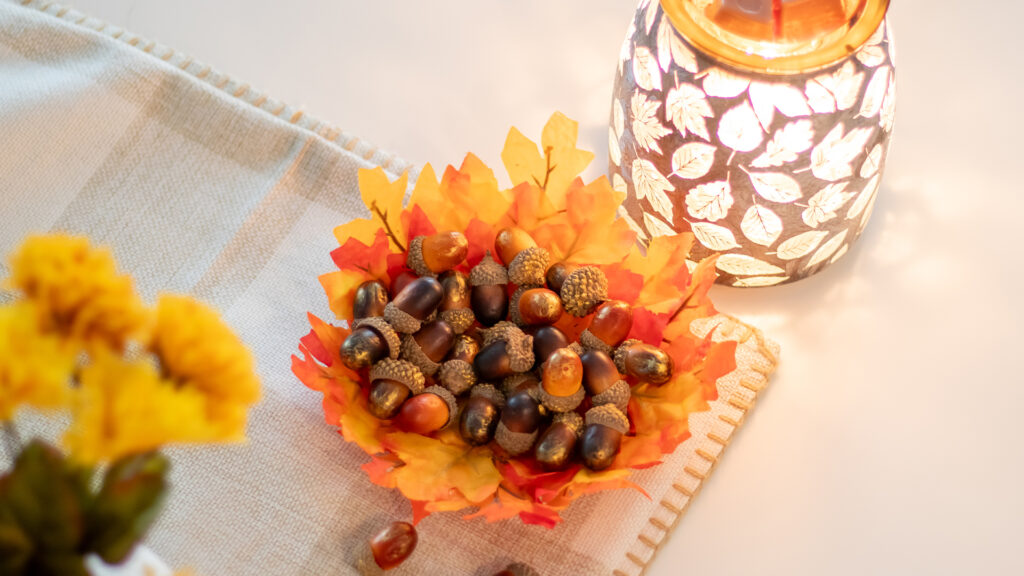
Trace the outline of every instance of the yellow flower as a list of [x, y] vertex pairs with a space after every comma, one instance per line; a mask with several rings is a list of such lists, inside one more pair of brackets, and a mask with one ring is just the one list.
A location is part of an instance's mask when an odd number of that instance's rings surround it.
[[134, 291], [131, 276], [117, 274], [115, 262], [109, 251], [90, 246], [88, 239], [64, 235], [30, 236], [11, 258], [11, 286], [19, 290], [38, 308], [48, 328], [53, 328], [92, 349], [96, 343], [103, 343], [121, 350], [127, 340], [144, 336], [150, 315]]
[[260, 394], [259, 382], [254, 372], [253, 360], [247, 348], [213, 310], [194, 300], [183, 296], [165, 295], [159, 299], [151, 347], [159, 358], [166, 376], [183, 388], [194, 389], [207, 397], [207, 419], [217, 425], [222, 440], [243, 439], [248, 406], [258, 401]]
[[25, 303], [16, 303], [0, 307], [0, 421], [10, 420], [20, 404], [27, 404], [42, 408], [55, 408], [65, 404], [68, 392], [68, 381], [74, 366], [74, 353], [57, 338], [42, 332], [38, 323], [37, 312], [33, 307]]
[[74, 392], [72, 407], [73, 421], [64, 438], [65, 444], [76, 459], [88, 463], [116, 460], [121, 457], [153, 450], [170, 443], [201, 442], [216, 439], [217, 433], [205, 417], [207, 399], [197, 390], [177, 387], [171, 382], [161, 378], [155, 365], [147, 358], [129, 361], [100, 348], [93, 356], [92, 362], [81, 370], [79, 387]]

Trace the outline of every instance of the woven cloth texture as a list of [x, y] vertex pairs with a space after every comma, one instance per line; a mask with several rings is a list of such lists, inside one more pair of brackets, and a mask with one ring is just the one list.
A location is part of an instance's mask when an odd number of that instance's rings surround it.
[[[352, 574], [359, 547], [387, 521], [410, 518], [411, 508], [398, 493], [370, 484], [359, 467], [369, 459], [324, 423], [319, 395], [303, 387], [290, 371], [289, 358], [308, 329], [306, 311], [330, 318], [317, 276], [332, 269], [333, 227], [364, 213], [355, 179], [360, 168], [379, 165], [395, 176], [410, 166], [371, 146], [173, 50], [53, 3], [0, 1], [0, 252], [9, 253], [26, 234], [53, 230], [84, 234], [111, 247], [123, 268], [135, 276], [138, 288], [150, 302], [162, 291], [187, 292], [216, 306], [256, 354], [265, 397], [252, 414], [247, 445], [171, 449], [173, 488], [165, 511], [146, 541], [169, 565], [217, 576], [260, 574], [301, 575]], [[760, 333], [726, 316], [699, 322], [694, 331], [739, 340], [739, 369], [719, 381], [720, 396], [710, 411], [691, 418], [693, 437], [662, 465], [634, 476], [651, 498], [634, 491], [618, 491], [582, 499], [565, 514], [565, 522], [552, 531], [509, 521], [497, 524], [461, 520], [459, 514], [435, 514], [420, 523], [420, 545], [412, 559], [394, 574], [489, 575], [513, 560], [528, 562], [546, 576], [637, 575], [644, 569], [710, 471], [775, 367], [777, 348]], [[54, 437], [60, 420], [28, 418], [27, 432]]]

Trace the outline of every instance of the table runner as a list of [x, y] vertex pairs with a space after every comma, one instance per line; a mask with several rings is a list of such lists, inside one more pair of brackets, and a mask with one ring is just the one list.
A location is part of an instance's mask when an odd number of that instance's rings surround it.
[[[307, 328], [305, 311], [330, 317], [316, 276], [331, 269], [332, 227], [363, 213], [355, 182], [358, 168], [380, 165], [394, 177], [411, 167], [397, 158], [180, 53], [50, 2], [0, 2], [0, 251], [6, 254], [28, 233], [55, 230], [86, 234], [110, 247], [148, 300], [162, 291], [188, 292], [218, 307], [255, 353], [266, 396], [252, 414], [248, 445], [171, 450], [173, 487], [166, 511], [146, 540], [172, 567], [193, 567], [200, 574], [354, 574], [353, 560], [360, 545], [385, 522], [411, 517], [409, 505], [397, 493], [370, 484], [359, 468], [368, 458], [323, 423], [318, 395], [302, 386], [290, 372], [289, 357]], [[697, 334], [739, 340], [737, 370], [718, 381], [719, 394], [710, 411], [690, 417], [693, 437], [663, 464], [634, 476], [651, 498], [629, 490], [586, 497], [564, 514], [566, 521], [553, 530], [507, 522], [462, 521], [459, 514], [434, 514], [420, 524], [420, 546], [403, 573], [440, 575], [491, 574], [512, 560], [527, 561], [547, 576], [603, 574], [640, 575], [704, 481], [774, 370], [778, 349], [759, 332], [725, 315], [695, 324]], [[53, 435], [54, 420], [30, 419], [29, 431]]]

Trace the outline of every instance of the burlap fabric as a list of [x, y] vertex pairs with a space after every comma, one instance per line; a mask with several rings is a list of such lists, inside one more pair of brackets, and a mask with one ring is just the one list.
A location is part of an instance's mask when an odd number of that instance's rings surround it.
[[[252, 414], [248, 445], [173, 450], [173, 493], [164, 514], [149, 536], [148, 544], [172, 566], [195, 568], [201, 575], [302, 574], [352, 574], [356, 548], [386, 521], [410, 517], [410, 506], [395, 492], [372, 485], [359, 468], [368, 458], [323, 422], [319, 395], [305, 389], [290, 372], [289, 356], [308, 329], [306, 310], [330, 317], [317, 276], [332, 268], [333, 227], [363, 212], [355, 181], [358, 168], [379, 165], [395, 175], [409, 166], [367, 144], [170, 49], [47, 2], [14, 3], [0, 1], [0, 251], [7, 253], [28, 233], [55, 230], [83, 233], [110, 247], [148, 300], [162, 291], [188, 292], [217, 306], [255, 352], [266, 396]], [[420, 523], [420, 547], [402, 574], [489, 575], [512, 560], [528, 561], [546, 576], [639, 575], [704, 481], [775, 367], [777, 348], [757, 331], [724, 316], [699, 323], [696, 329], [739, 340], [740, 369], [719, 381], [720, 396], [711, 411], [691, 418], [693, 437], [663, 464], [635, 476], [650, 498], [629, 490], [585, 498], [565, 514], [565, 522], [552, 531], [511, 521], [493, 525], [461, 521], [459, 514], [437, 514]], [[28, 419], [30, 431], [53, 435], [54, 421]]]

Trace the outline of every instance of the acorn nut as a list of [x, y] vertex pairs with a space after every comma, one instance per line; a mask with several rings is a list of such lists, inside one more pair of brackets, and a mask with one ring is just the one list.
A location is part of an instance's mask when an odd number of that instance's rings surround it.
[[418, 236], [411, 241], [407, 259], [409, 267], [422, 276], [432, 276], [454, 268], [463, 262], [468, 254], [468, 241], [462, 233], [455, 231], [437, 233], [430, 236]]
[[353, 303], [353, 320], [358, 320], [369, 317], [380, 317], [384, 315], [384, 309], [388, 301], [388, 294], [387, 289], [381, 281], [377, 280], [363, 282], [356, 290]]
[[500, 230], [495, 239], [496, 251], [501, 259], [508, 267], [509, 280], [516, 285], [543, 285], [545, 281], [545, 275], [549, 261], [549, 253], [544, 249], [539, 247], [530, 235], [520, 228], [511, 227]]
[[479, 322], [485, 326], [492, 326], [506, 318], [508, 313], [508, 295], [506, 287], [508, 280], [508, 275], [506, 269], [496, 262], [489, 251], [478, 265], [472, 269], [469, 278], [471, 286], [470, 306]]
[[632, 308], [626, 303], [619, 300], [609, 300], [599, 306], [588, 328], [581, 334], [580, 341], [586, 347], [600, 350], [611, 353], [613, 349], [624, 341], [632, 328]]
[[615, 353], [615, 362], [618, 368], [624, 370], [625, 374], [633, 377], [640, 381], [658, 385], [668, 382], [671, 378], [673, 370], [673, 362], [671, 357], [664, 351], [657, 347], [638, 341], [629, 341], [618, 348]]
[[382, 317], [372, 316], [355, 321], [353, 325], [354, 331], [343, 341], [339, 353], [345, 365], [354, 370], [358, 370], [369, 367], [386, 358], [397, 359], [400, 347], [399, 337], [386, 320]]
[[370, 371], [369, 378], [371, 383], [368, 401], [371, 414], [380, 419], [390, 419], [395, 417], [408, 397], [423, 390], [425, 379], [420, 370], [412, 364], [403, 360], [385, 359], [375, 365]]
[[512, 394], [507, 400], [501, 414], [501, 418], [495, 433], [495, 439], [501, 447], [513, 455], [518, 455], [527, 451], [532, 447], [543, 419], [538, 404], [528, 392], [523, 390]]
[[507, 350], [507, 343], [503, 341], [496, 341], [483, 347], [474, 359], [474, 366], [480, 378], [487, 380], [499, 380], [516, 373], [511, 367], [511, 358]]
[[410, 334], [420, 329], [422, 323], [438, 308], [444, 295], [444, 291], [440, 283], [437, 279], [429, 277], [421, 277], [412, 281], [399, 292], [392, 302], [387, 304], [384, 316], [397, 332]]
[[471, 288], [467, 275], [457, 271], [451, 270], [445, 272], [439, 277], [444, 293], [439, 309], [441, 318], [449, 324], [457, 335], [466, 331], [475, 321], [475, 316], [471, 308]]
[[401, 357], [411, 362], [421, 369], [428, 377], [433, 375], [440, 369], [440, 364], [454, 344], [455, 334], [451, 327], [444, 320], [436, 320], [422, 325], [422, 328], [413, 335], [404, 337], [402, 343]]
[[417, 274], [409, 270], [404, 270], [398, 274], [392, 279], [390, 287], [390, 294], [394, 296], [401, 292], [408, 284], [420, 277]]
[[565, 348], [569, 346], [568, 338], [561, 330], [553, 326], [542, 326], [533, 333], [533, 347], [535, 360], [538, 365], [542, 364], [548, 357], [558, 349]]
[[377, 574], [380, 570], [388, 571], [402, 564], [414, 551], [418, 542], [417, 530], [411, 524], [404, 522], [393, 522], [375, 535], [369, 542], [369, 549], [372, 560], [378, 570], [374, 570], [372, 566], [368, 566], [368, 561], [360, 559], [360, 569], [363, 574]]
[[401, 429], [408, 432], [424, 435], [428, 435], [447, 426], [454, 418], [457, 408], [456, 398], [444, 388], [437, 386], [432, 386], [409, 399], [402, 405], [398, 418], [398, 424]]
[[576, 317], [584, 317], [588, 315], [601, 303], [607, 298], [607, 280], [604, 274], [599, 268], [591, 266], [583, 266], [571, 272], [567, 277], [561, 289], [560, 293], [565, 311]]
[[537, 396], [544, 406], [554, 412], [567, 412], [574, 409], [581, 403], [585, 396], [585, 392], [582, 385], [583, 375], [583, 370], [580, 358], [576, 353], [568, 348], [564, 348], [555, 351], [542, 366], [542, 376], [540, 388], [537, 392]]
[[476, 446], [488, 443], [494, 436], [500, 417], [500, 411], [498, 407], [491, 399], [484, 396], [472, 396], [465, 402], [460, 416], [459, 431], [462, 438], [471, 445]]
[[628, 430], [629, 426], [628, 420], [624, 414], [612, 405], [604, 405], [594, 407], [587, 411], [585, 420], [586, 426], [581, 441], [581, 453], [584, 463], [589, 469], [597, 471], [606, 469], [612, 464], [620, 449], [622, 437]]
[[560, 297], [554, 292], [545, 288], [533, 288], [523, 292], [516, 303], [522, 323], [528, 325], [548, 325], [553, 324], [559, 320], [564, 312]]
[[600, 395], [622, 378], [613, 360], [607, 353], [597, 350], [588, 350], [580, 357], [583, 369], [584, 382], [588, 392], [592, 395]]
[[568, 466], [573, 457], [578, 437], [577, 432], [567, 424], [563, 422], [555, 421], [548, 428], [539, 438], [534, 451], [535, 457], [546, 470], [561, 470]]
[[569, 274], [579, 266], [563, 262], [558, 262], [549, 267], [545, 276], [547, 287], [556, 293], [560, 293], [562, 287]]

